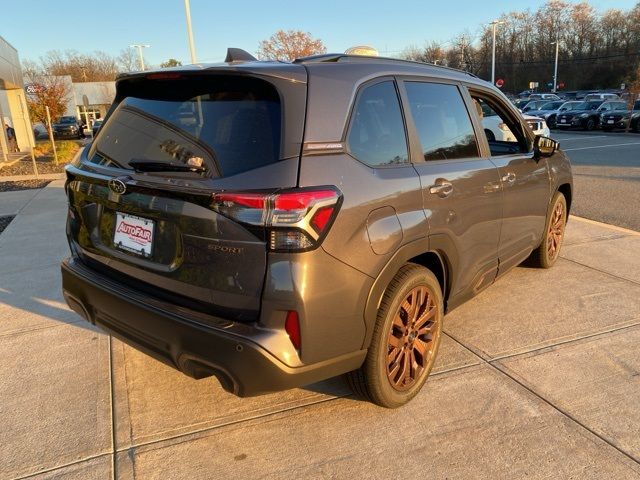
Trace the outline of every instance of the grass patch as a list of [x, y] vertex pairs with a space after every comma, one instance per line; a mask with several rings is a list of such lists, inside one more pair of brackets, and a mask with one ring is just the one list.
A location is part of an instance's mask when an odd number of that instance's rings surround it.
[[[80, 148], [80, 144], [78, 142], [71, 140], [56, 140], [55, 142], [58, 161], [61, 164], [69, 163]], [[38, 140], [34, 149], [34, 155], [39, 159], [44, 157], [53, 161], [53, 150], [50, 141], [46, 140]]]

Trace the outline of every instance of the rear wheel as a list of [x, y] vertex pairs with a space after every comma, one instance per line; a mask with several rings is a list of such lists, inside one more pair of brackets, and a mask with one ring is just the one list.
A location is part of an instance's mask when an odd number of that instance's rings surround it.
[[394, 408], [404, 405], [420, 391], [433, 367], [439, 346], [444, 313], [442, 292], [438, 281], [433, 273], [423, 267], [413, 264], [407, 264], [401, 268], [385, 292], [379, 309], [371, 343], [365, 362], [361, 368], [348, 374], [347, 380], [355, 393], [383, 407]]
[[562, 193], [556, 192], [552, 200], [550, 210], [546, 220], [544, 237], [539, 247], [533, 251], [529, 259], [532, 265], [541, 268], [550, 268], [557, 261], [564, 236], [567, 216], [567, 210], [566, 199]]

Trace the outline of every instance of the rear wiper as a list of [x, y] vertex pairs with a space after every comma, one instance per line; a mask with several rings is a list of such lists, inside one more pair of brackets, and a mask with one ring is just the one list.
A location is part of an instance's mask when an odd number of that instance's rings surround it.
[[141, 160], [134, 160], [129, 161], [129, 165], [137, 172], [158, 172], [162, 171], [167, 172], [187, 172], [202, 173], [206, 171], [205, 166], [194, 166], [164, 162]]

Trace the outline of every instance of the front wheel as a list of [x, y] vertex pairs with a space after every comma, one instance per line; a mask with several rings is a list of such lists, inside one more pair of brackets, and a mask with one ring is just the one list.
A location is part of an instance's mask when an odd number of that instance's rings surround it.
[[347, 380], [355, 393], [383, 407], [394, 408], [404, 405], [418, 393], [424, 384], [434, 364], [440, 342], [444, 313], [442, 292], [438, 281], [432, 272], [416, 264], [406, 264], [398, 272], [385, 292], [379, 309], [371, 343], [364, 363], [361, 368], [348, 374]]
[[567, 217], [567, 206], [565, 197], [562, 193], [556, 192], [551, 203], [551, 208], [547, 216], [545, 227], [545, 233], [541, 244], [532, 253], [529, 259], [532, 265], [541, 268], [550, 268], [557, 261], [564, 236]]
[[595, 126], [595, 122], [594, 120], [590, 118], [586, 123], [585, 128], [585, 130], [590, 131], [594, 130]]

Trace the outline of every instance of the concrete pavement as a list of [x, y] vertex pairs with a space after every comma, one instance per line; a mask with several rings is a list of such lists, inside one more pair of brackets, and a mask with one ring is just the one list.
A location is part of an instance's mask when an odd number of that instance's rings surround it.
[[65, 201], [60, 181], [32, 196], [0, 238], [0, 478], [127, 479], [294, 478], [566, 478], [640, 478], [640, 349], [640, 234], [574, 218], [570, 220], [561, 259], [552, 270], [517, 268], [473, 300], [448, 315], [437, 368], [422, 392], [407, 406], [391, 412], [353, 398], [340, 378], [301, 389], [242, 400], [224, 392], [214, 379], [195, 381], [94, 329], [66, 308], [60, 292], [58, 263], [67, 251], [64, 235]]

